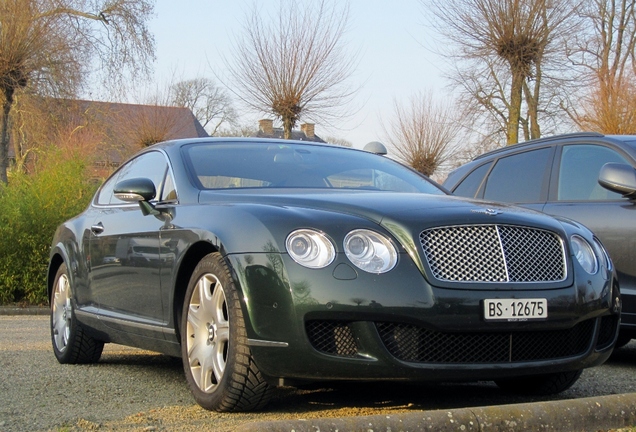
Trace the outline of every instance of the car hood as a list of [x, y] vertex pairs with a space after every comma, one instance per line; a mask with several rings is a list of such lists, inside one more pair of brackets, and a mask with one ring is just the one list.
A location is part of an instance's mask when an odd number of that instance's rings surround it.
[[436, 195], [420, 193], [399, 193], [389, 192], [301, 190], [269, 190], [256, 192], [245, 190], [228, 192], [202, 191], [199, 198], [200, 204], [235, 205], [259, 205], [289, 208], [300, 208], [336, 212], [361, 217], [385, 226], [394, 224], [416, 226], [422, 229], [432, 226], [467, 224], [503, 223], [539, 226], [562, 231], [562, 226], [556, 219], [535, 211], [505, 204], [469, 199], [446, 195]]
[[[254, 239], [268, 239], [260, 242], [267, 245], [277, 244], [280, 251], [285, 251], [284, 240], [291, 230], [307, 226], [322, 230], [338, 240], [333, 244], [342, 245], [341, 239], [351, 229], [381, 227], [392, 235], [402, 247], [401, 252], [409, 254], [422, 273], [426, 273], [420, 242], [420, 236], [423, 231], [432, 228], [462, 225], [516, 225], [552, 231], [565, 240], [570, 232], [582, 232], [576, 227], [571, 227], [552, 217], [535, 211], [509, 205], [450, 196], [419, 193], [401, 193], [353, 191], [281, 190], [268, 190], [260, 192], [238, 190], [230, 192], [220, 192], [204, 191], [200, 197], [200, 203], [216, 207], [215, 212], [220, 220], [235, 220], [234, 229], [220, 235], [226, 243], [231, 237], [234, 241], [227, 249], [234, 252], [257, 251], [263, 249]], [[246, 236], [236, 233], [239, 222], [250, 235]]]

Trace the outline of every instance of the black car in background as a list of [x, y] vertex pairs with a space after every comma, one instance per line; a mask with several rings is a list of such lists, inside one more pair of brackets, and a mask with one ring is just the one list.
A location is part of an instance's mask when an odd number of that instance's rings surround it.
[[608, 250], [617, 269], [623, 301], [621, 331], [617, 346], [624, 345], [636, 335], [636, 135], [610, 136], [597, 133], [575, 133], [534, 140], [499, 149], [480, 156], [452, 172], [443, 185], [456, 195], [487, 200], [514, 203], [553, 215], [567, 217], [582, 223], [592, 230], [601, 240]]

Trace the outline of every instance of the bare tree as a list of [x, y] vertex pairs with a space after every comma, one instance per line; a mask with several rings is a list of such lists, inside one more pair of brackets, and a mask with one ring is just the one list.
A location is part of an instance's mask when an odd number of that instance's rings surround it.
[[27, 161], [30, 155], [36, 151], [38, 146], [35, 142], [46, 142], [50, 140], [50, 135], [45, 141], [41, 141], [43, 129], [42, 125], [47, 125], [50, 133], [53, 128], [45, 111], [34, 99], [28, 95], [20, 95], [14, 97], [14, 104], [11, 124], [12, 128], [11, 132], [14, 156], [14, 166], [17, 171], [23, 172], [27, 172]]
[[56, 98], [43, 97], [23, 92], [19, 92], [15, 97], [14, 105], [12, 110], [11, 133], [15, 162], [13, 170], [33, 174], [44, 168], [41, 163], [41, 157], [50, 153], [52, 147], [71, 157], [77, 157], [92, 163], [94, 155], [100, 151], [107, 151], [104, 124], [80, 107], [81, 102]]
[[352, 142], [349, 141], [343, 138], [332, 136], [328, 136], [323, 139], [328, 143], [333, 144], [344, 147], [351, 147], [353, 146]]
[[341, 108], [350, 102], [355, 93], [347, 82], [357, 63], [356, 57], [345, 52], [344, 37], [348, 18], [348, 6], [340, 8], [326, 0], [308, 3], [303, 3], [290, 0], [280, 0], [279, 8], [273, 19], [265, 23], [266, 14], [255, 7], [243, 28], [242, 36], [236, 39], [233, 58], [228, 66], [237, 96], [249, 107], [261, 113], [272, 114], [282, 120], [285, 138], [290, 139], [293, 127], [301, 117], [310, 119], [316, 123], [322, 122], [327, 123], [346, 114]]
[[183, 117], [181, 111], [184, 108], [166, 106], [156, 102], [151, 104], [136, 105], [134, 110], [123, 110], [119, 112], [116, 111], [110, 114], [115, 119], [118, 126], [118, 132], [126, 142], [132, 143], [132, 148], [133, 152], [160, 142], [181, 137], [186, 126], [183, 122]]
[[394, 115], [389, 127], [385, 127], [386, 141], [396, 152], [400, 159], [424, 175], [431, 176], [438, 168], [452, 157], [456, 149], [456, 144], [455, 140], [459, 133], [459, 124], [454, 120], [452, 105], [441, 102], [435, 102], [430, 93], [425, 94], [419, 93], [410, 98], [409, 103], [404, 105], [394, 102]]
[[[428, 0], [434, 14], [439, 20], [436, 25], [440, 32], [449, 40], [454, 50], [449, 54], [457, 63], [454, 80], [460, 84], [468, 98], [491, 114], [495, 123], [502, 124], [508, 145], [519, 142], [519, 128], [523, 125], [527, 136], [534, 139], [540, 136], [539, 118], [541, 89], [544, 79], [546, 58], [556, 46], [555, 40], [560, 40], [568, 32], [573, 31], [573, 19], [577, 0]], [[523, 105], [528, 111], [523, 117]]]
[[636, 38], [636, 3], [628, 0], [589, 0], [581, 10], [581, 15], [585, 22], [584, 32], [568, 44], [568, 55], [573, 64], [581, 69], [580, 82], [587, 84], [579, 87], [585, 91], [576, 93], [577, 98], [564, 105], [571, 117], [580, 128], [589, 129], [611, 134], [636, 133], [636, 64], [635, 60]]
[[154, 42], [147, 28], [146, 23], [154, 8], [154, 0], [2, 0], [0, 6], [0, 91], [3, 98], [0, 139], [0, 181], [7, 183], [9, 132], [9, 122], [16, 92], [29, 88], [43, 94], [71, 95], [88, 72], [91, 61], [100, 60], [104, 79], [110, 79], [110, 83], [121, 83], [124, 76], [133, 79], [149, 70], [150, 61], [154, 58]]
[[258, 132], [258, 128], [250, 124], [237, 124], [222, 128], [217, 131], [216, 136], [223, 137], [251, 137], [255, 136]]
[[181, 81], [171, 86], [170, 90], [172, 102], [172, 104], [176, 106], [189, 108], [202, 125], [210, 135], [216, 135], [223, 125], [234, 125], [238, 117], [238, 115], [227, 92], [215, 84], [211, 79], [205, 78], [196, 78], [188, 80]]

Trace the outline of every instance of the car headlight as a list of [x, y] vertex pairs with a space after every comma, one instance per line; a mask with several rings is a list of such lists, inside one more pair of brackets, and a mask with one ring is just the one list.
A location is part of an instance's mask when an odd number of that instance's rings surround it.
[[389, 239], [378, 233], [369, 230], [359, 229], [350, 232], [344, 239], [344, 250], [346, 255], [355, 266], [367, 272], [379, 274], [387, 272], [394, 268], [397, 262], [397, 251]]
[[598, 261], [591, 245], [582, 237], [574, 234], [571, 238], [571, 242], [573, 253], [584, 270], [590, 274], [595, 274], [598, 269]]
[[316, 269], [325, 267], [332, 263], [335, 258], [335, 249], [333, 245], [326, 235], [319, 231], [308, 229], [299, 229], [289, 234], [286, 241], [286, 247], [289, 254], [295, 262], [303, 266]]
[[607, 251], [600, 241], [600, 240], [595, 237], [594, 236], [592, 245], [594, 249], [597, 254], [599, 260], [603, 262], [608, 270], [612, 270], [612, 262]]

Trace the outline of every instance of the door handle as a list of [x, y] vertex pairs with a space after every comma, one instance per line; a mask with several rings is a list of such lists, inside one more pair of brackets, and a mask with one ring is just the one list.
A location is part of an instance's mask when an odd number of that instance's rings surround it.
[[95, 234], [100, 234], [104, 231], [104, 227], [102, 223], [100, 222], [96, 224], [91, 226], [91, 231]]

